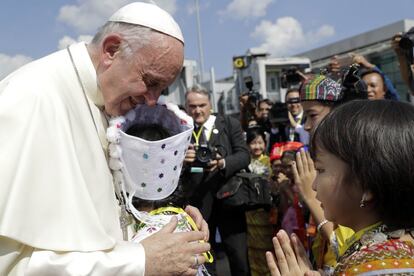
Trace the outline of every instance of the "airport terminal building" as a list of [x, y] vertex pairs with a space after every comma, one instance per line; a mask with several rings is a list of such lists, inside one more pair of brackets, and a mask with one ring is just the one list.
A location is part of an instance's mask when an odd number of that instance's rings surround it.
[[405, 33], [414, 27], [414, 20], [406, 19], [355, 36], [318, 48], [298, 54], [297, 56], [308, 57], [311, 61], [312, 67], [314, 71], [323, 68], [327, 66], [331, 57], [335, 55], [342, 57], [352, 52], [363, 55], [372, 63], [381, 69], [392, 81], [400, 95], [400, 100], [414, 102], [414, 98], [410, 96], [408, 88], [403, 82], [400, 75], [398, 60], [391, 46], [391, 40], [394, 35], [399, 32]]

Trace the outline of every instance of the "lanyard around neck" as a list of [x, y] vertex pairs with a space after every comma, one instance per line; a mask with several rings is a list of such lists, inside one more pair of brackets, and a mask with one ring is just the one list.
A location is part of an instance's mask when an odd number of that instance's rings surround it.
[[[199, 145], [199, 141], [201, 136], [204, 132], [205, 127], [203, 126], [201, 126], [197, 133], [194, 130], [193, 132], [193, 136], [195, 141], [195, 145]], [[209, 130], [206, 136], [205, 135], [206, 144], [209, 141], [212, 134], [212, 132], [217, 133], [212, 130], [216, 130], [215, 129], [214, 125], [213, 128]]]
[[204, 126], [201, 126], [198, 131], [197, 133], [195, 130], [194, 130], [192, 134], [194, 138], [196, 146], [197, 145], [199, 145], [199, 140], [201, 135], [202, 135], [204, 128]]

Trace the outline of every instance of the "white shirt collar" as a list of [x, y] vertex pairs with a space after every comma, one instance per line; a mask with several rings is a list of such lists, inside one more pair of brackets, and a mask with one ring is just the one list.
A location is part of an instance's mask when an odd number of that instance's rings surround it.
[[216, 118], [216, 116], [214, 115], [210, 115], [206, 122], [203, 125], [205, 131], [209, 132], [213, 129]]

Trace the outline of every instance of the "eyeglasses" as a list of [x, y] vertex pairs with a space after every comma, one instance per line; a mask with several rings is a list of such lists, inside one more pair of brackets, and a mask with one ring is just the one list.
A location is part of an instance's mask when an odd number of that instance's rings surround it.
[[286, 104], [291, 104], [300, 103], [300, 98], [298, 97], [294, 97], [296, 98], [291, 98], [286, 101]]

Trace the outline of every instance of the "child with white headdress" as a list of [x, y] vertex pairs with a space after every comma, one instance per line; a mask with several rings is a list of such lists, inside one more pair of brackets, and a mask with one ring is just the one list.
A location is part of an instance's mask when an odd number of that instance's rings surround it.
[[[176, 232], [184, 232], [198, 230], [193, 220], [183, 209], [186, 203], [184, 188], [179, 179], [186, 151], [190, 142], [193, 129], [193, 120], [175, 105], [170, 103], [164, 104], [160, 102], [154, 108], [146, 105], [138, 105], [124, 116], [115, 117], [110, 119], [107, 135], [109, 143], [109, 165], [113, 172], [116, 189], [127, 210], [140, 222], [136, 224], [136, 232], [132, 238], [133, 242], [139, 242], [158, 231], [171, 220], [172, 216], [176, 216], [178, 221]], [[198, 270], [198, 275], [210, 275], [202, 264]], [[205, 256], [207, 262], [214, 261], [209, 251]], [[199, 262], [195, 255], [195, 265]]]

